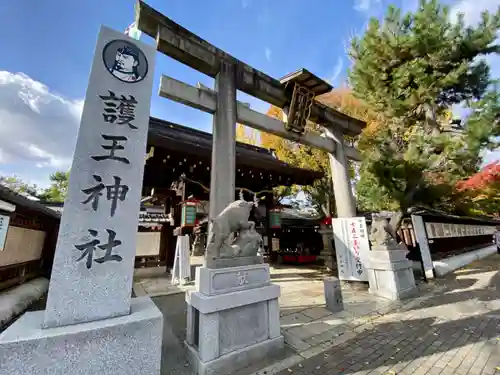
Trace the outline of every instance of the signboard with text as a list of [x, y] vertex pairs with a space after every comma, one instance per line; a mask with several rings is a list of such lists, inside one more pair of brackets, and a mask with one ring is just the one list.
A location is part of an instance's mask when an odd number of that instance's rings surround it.
[[4, 215], [0, 215], [0, 251], [3, 251], [5, 246], [6, 238], [9, 225], [10, 217]]
[[366, 261], [370, 250], [367, 231], [366, 222], [364, 217], [356, 217], [352, 218], [336, 218], [332, 220], [332, 225], [334, 236], [339, 280], [360, 281], [368, 281], [368, 277], [365, 266]]

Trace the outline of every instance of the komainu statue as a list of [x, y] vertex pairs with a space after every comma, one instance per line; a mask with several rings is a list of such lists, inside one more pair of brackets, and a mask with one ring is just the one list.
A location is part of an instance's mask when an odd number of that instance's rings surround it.
[[390, 247], [395, 247], [399, 246], [398, 236], [395, 229], [400, 220], [402, 215], [401, 213], [397, 213], [389, 216], [385, 215], [372, 215], [372, 221], [370, 233], [370, 240], [373, 246]]
[[230, 258], [244, 256], [255, 256], [262, 245], [262, 237], [255, 231], [255, 223], [249, 220], [250, 213], [254, 203], [243, 200], [238, 200], [228, 205], [217, 217], [210, 221], [209, 235], [207, 245], [206, 256], [213, 259], [222, 258]]

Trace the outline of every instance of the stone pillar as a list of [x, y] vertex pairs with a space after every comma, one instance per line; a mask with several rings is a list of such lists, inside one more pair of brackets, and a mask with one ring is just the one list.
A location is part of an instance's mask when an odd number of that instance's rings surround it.
[[215, 89], [217, 97], [217, 109], [213, 119], [213, 142], [211, 172], [210, 189], [210, 197], [209, 218], [213, 218], [219, 214], [226, 206], [235, 200], [235, 154], [236, 120], [237, 111], [236, 104], [236, 85], [235, 66], [229, 63], [223, 62], [215, 81]]
[[[160, 375], [163, 318], [159, 310], [148, 296], [131, 298], [137, 237], [137, 223], [140, 206], [147, 139], [156, 50], [151, 46], [132, 39], [121, 33], [102, 26], [99, 34], [82, 113], [66, 198], [54, 258], [45, 311], [27, 312], [0, 334], [0, 374], [21, 375], [36, 373], [40, 375], [64, 374], [93, 375], [126, 375], [131, 374]], [[126, 64], [116, 70], [117, 62], [126, 55], [134, 61], [135, 69]]]
[[[215, 82], [215, 89], [217, 100], [217, 109], [213, 119], [213, 140], [210, 183], [209, 210], [209, 219], [216, 217], [224, 208], [235, 200], [235, 171], [236, 167], [235, 158], [236, 134], [236, 120], [237, 112], [235, 67], [232, 63], [221, 61], [220, 71], [216, 77]], [[214, 259], [208, 259], [205, 252], [204, 266], [211, 268], [214, 267]], [[210, 238], [210, 233], [211, 229], [209, 224], [209, 230], [208, 238]]]
[[326, 130], [326, 136], [334, 141], [336, 145], [336, 148], [334, 154], [329, 154], [330, 165], [333, 183], [335, 198], [337, 213], [337, 217], [356, 217], [356, 206], [351, 187], [347, 159], [344, 150], [344, 138], [342, 133], [338, 130]]

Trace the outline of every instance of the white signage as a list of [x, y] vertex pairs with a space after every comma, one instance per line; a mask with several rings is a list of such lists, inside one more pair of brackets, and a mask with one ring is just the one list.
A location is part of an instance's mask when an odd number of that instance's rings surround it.
[[174, 262], [172, 273], [171, 284], [179, 284], [183, 285], [190, 280], [191, 274], [190, 259], [189, 242], [189, 238], [188, 234], [183, 236], [178, 236], [176, 246]]
[[4, 250], [7, 233], [9, 225], [10, 217], [4, 215], [0, 215], [0, 251]]
[[364, 217], [356, 217], [352, 218], [337, 218], [332, 220], [332, 225], [334, 236], [339, 280], [362, 281], [368, 281], [368, 277], [365, 266], [369, 250], [370, 252], [366, 222]]

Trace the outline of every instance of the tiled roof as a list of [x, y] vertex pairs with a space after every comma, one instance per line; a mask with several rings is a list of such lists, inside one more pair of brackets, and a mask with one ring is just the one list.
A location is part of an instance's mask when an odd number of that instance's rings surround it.
[[29, 199], [0, 184], [0, 199], [4, 200], [8, 202], [17, 206], [21, 206], [43, 214], [56, 219], [60, 219], [60, 214], [57, 212], [34, 200]]
[[[171, 150], [189, 155], [195, 155], [210, 158], [212, 147], [212, 134], [156, 118], [151, 117], [149, 122], [148, 139], [148, 144], [154, 146]], [[269, 172], [287, 174], [294, 176], [295, 183], [302, 185], [307, 185], [312, 184], [315, 180], [323, 177], [323, 173], [302, 168], [295, 167], [277, 159], [270, 150], [263, 148], [238, 142], [235, 149], [237, 166], [258, 167], [268, 170]]]

